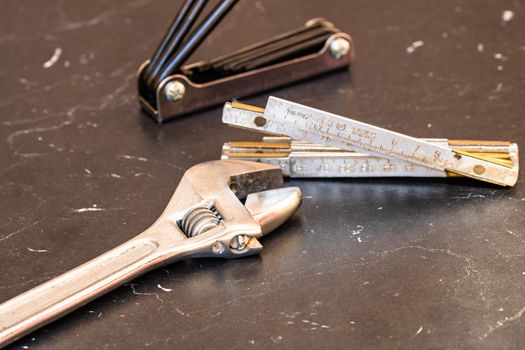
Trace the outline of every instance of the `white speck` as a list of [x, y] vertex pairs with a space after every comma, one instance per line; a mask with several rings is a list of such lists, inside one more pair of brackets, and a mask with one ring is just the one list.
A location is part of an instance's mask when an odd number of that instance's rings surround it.
[[64, 62], [64, 66], [65, 68], [69, 68], [70, 66], [70, 61], [69, 60], [65, 60]]
[[29, 349], [29, 347], [27, 346], [22, 346], [23, 349]]
[[92, 173], [89, 169], [85, 168], [84, 167], [84, 172], [85, 170], [86, 174], [91, 175]]
[[71, 211], [79, 213], [85, 212], [98, 211], [105, 211], [105, 209], [101, 208], [91, 207], [89, 208], [84, 208], [74, 209]]
[[503, 66], [502, 65], [498, 65], [497, 68], [498, 71], [502, 71], [503, 70]]
[[62, 53], [62, 49], [59, 47], [57, 47], [54, 52], [50, 59], [43, 63], [43, 68], [47, 69], [48, 68], [52, 67], [59, 59]]
[[514, 12], [510, 10], [504, 10], [502, 14], [502, 19], [504, 22], [508, 22], [512, 20], [514, 16]]
[[40, 135], [37, 139], [38, 141], [42, 141], [43, 139]]
[[35, 252], [42, 253], [48, 252], [48, 250], [42, 249], [34, 249], [27, 247], [27, 250], [31, 252]]
[[175, 311], [180, 314], [187, 317], [190, 317], [190, 315], [184, 312], [178, 308], [176, 308]]
[[275, 337], [270, 337], [270, 338], [274, 343], [278, 343], [282, 340], [282, 336], [276, 336], [278, 337], [273, 338]]
[[482, 52], [484, 51], [484, 45], [483, 43], [479, 43], [477, 46], [477, 51], [481, 53]]
[[500, 84], [499, 82], [496, 88], [495, 88], [494, 92], [500, 92], [502, 89], [503, 85], [500, 81]]
[[499, 308], [498, 311], [502, 312], [503, 310], [504, 312], [504, 308]]
[[364, 227], [365, 226], [360, 225], [356, 225], [356, 230], [352, 230], [352, 231], [351, 235], [353, 236], [358, 235], [363, 231]]
[[370, 281], [364, 281], [366, 282], [362, 283], [362, 285], [366, 285], [370, 284]]
[[255, 344], [255, 341], [253, 340], [249, 340], [250, 345], [251, 344]]
[[96, 208], [97, 206], [97, 204], [93, 204], [92, 207]]
[[113, 173], [109, 175], [111, 175], [111, 177], [120, 179], [121, 178], [123, 177], [117, 174]]
[[[158, 301], [163, 302], [163, 300], [159, 297], [160, 296], [156, 293], [138, 292], [135, 287], [137, 286], [137, 284], [131, 283], [127, 284], [124, 284], [125, 286], [129, 286], [131, 289], [132, 294], [137, 295], [151, 296], [155, 296]], [[175, 309], [175, 311], [184, 315], [185, 315], [183, 312], [178, 309]]]
[[357, 322], [354, 321], [350, 321], [349, 323], [353, 325]]
[[362, 243], [362, 241], [361, 237], [358, 236], [357, 239], [358, 242], [361, 243]]
[[423, 325], [422, 327], [421, 325], [415, 334], [416, 335], [420, 334], [423, 329]]
[[164, 287], [159, 284], [158, 283], [157, 287], [162, 290], [166, 292], [170, 292], [174, 289]]
[[525, 275], [525, 271], [521, 273], [523, 274], [521, 275]]
[[147, 162], [148, 160], [147, 158], [143, 157], [128, 155], [120, 155], [119, 157], [129, 160], [136, 160], [144, 162]]
[[495, 59], [504, 61], [508, 60], [506, 59], [508, 58], [500, 53], [495, 53], [494, 56]]
[[431, 122], [430, 124], [429, 122], [427, 125], [427, 128], [431, 128], [432, 126]]
[[378, 207], [377, 210], [382, 210], [384, 208], [382, 207]]
[[416, 49], [423, 46], [424, 44], [424, 42], [420, 40], [418, 41], [413, 42], [410, 46], [406, 48], [406, 52], [409, 54], [413, 53]]
[[256, 1], [255, 4], [256, 9], [261, 12], [266, 12], [266, 9], [262, 2], [263, 1]]

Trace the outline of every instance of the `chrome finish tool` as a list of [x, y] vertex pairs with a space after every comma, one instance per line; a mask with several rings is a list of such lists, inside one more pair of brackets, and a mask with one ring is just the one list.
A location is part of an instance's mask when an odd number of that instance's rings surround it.
[[[503, 186], [514, 186], [518, 177], [518, 161], [509, 163], [508, 159], [500, 159], [496, 157], [488, 157], [482, 153], [474, 151], [479, 145], [482, 149], [487, 146], [474, 141], [475, 149], [470, 149], [468, 140], [457, 146], [447, 140], [447, 144], [419, 139], [392, 131], [275, 97], [270, 97], [265, 109], [234, 102], [225, 104], [223, 111], [223, 122], [229, 125], [270, 134], [289, 137], [293, 139], [336, 148], [342, 150], [359, 152], [364, 154], [403, 162], [401, 166], [406, 163], [433, 171], [451, 173]], [[505, 144], [513, 153], [517, 155], [517, 145]], [[492, 146], [499, 147], [497, 142]]]
[[183, 4], [152, 58], [141, 65], [138, 74], [139, 103], [145, 111], [159, 122], [221, 103], [228, 99], [246, 96], [305, 79], [327, 72], [348, 67], [354, 58], [354, 49], [351, 37], [338, 29], [331, 23], [321, 18], [309, 20], [303, 27], [278, 35], [272, 38], [208, 60], [186, 65], [186, 61], [237, 2], [236, 0], [219, 0], [216, 5], [200, 23], [194, 25], [206, 6], [208, 0], [186, 0]]
[[[399, 159], [382, 156], [374, 156], [364, 153], [343, 150], [333, 147], [292, 140], [287, 137], [279, 137], [265, 136], [261, 142], [248, 141], [228, 142], [223, 145], [221, 159], [234, 159], [261, 162], [281, 167], [284, 176], [294, 178], [327, 178], [346, 177], [350, 178], [371, 177], [431, 177], [435, 178], [456, 177], [461, 175], [447, 171], [442, 171], [418, 165]], [[518, 171], [519, 166], [517, 145], [504, 141], [451, 140], [444, 139], [424, 139], [424, 141], [439, 145], [443, 147], [465, 151], [488, 160], [492, 159], [498, 163], [507, 165]]]
[[[1, 347], [83, 305], [97, 297], [156, 267], [183, 259], [202, 257], [236, 258], [259, 253], [262, 247], [258, 239], [279, 226], [293, 214], [301, 203], [301, 193], [298, 187], [277, 188], [284, 182], [280, 168], [267, 164], [233, 160], [221, 160], [199, 164], [187, 170], [165, 210], [158, 220], [149, 228], [134, 238], [106, 253], [70, 271], [7, 301], [0, 305], [0, 343]], [[244, 205], [239, 199], [246, 199]]]

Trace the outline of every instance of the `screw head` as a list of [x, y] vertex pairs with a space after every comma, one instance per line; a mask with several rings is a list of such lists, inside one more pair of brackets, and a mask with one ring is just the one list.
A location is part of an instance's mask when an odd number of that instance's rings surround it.
[[165, 85], [164, 92], [166, 99], [170, 101], [177, 101], [182, 99], [185, 93], [185, 85], [178, 81], [171, 81]]
[[339, 59], [347, 55], [350, 50], [350, 45], [349, 41], [343, 38], [336, 38], [330, 42], [329, 49], [330, 54], [337, 59]]
[[224, 244], [218, 241], [216, 242], [214, 242], [211, 248], [213, 253], [217, 254], [221, 254], [224, 250]]

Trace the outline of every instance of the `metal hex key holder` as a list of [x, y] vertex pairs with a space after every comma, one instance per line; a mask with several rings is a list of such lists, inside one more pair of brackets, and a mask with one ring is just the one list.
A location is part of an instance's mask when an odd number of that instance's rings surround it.
[[[186, 258], [205, 257], [236, 258], [258, 253], [263, 248], [257, 239], [270, 232], [284, 222], [294, 213], [301, 203], [301, 193], [298, 187], [277, 188], [284, 182], [280, 168], [266, 164], [234, 160], [223, 160], [199, 164], [187, 170], [164, 212], [152, 226], [137, 236], [108, 252], [68, 272], [7, 301], [0, 305], [0, 347], [5, 346], [26, 334], [89, 302], [99, 296], [156, 267]], [[239, 199], [246, 199], [244, 205]]]
[[302, 80], [324, 73], [349, 67], [354, 58], [354, 50], [351, 37], [337, 29], [332, 23], [320, 18], [310, 20], [302, 27], [222, 56], [192, 64], [184, 65], [186, 61], [213, 29], [234, 5], [236, 1], [228, 0], [221, 0], [197, 26], [190, 32], [197, 18], [203, 10], [207, 1], [187, 0], [182, 6], [158, 48], [151, 59], [143, 63], [139, 70], [138, 77], [139, 101], [143, 109], [160, 123], [166, 120], [222, 103], [227, 100], [243, 97]]

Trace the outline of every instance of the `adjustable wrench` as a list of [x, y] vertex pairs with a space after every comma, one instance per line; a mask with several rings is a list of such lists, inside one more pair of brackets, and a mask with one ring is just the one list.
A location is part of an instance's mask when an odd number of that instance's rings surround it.
[[[158, 220], [142, 233], [110, 251], [68, 272], [7, 301], [0, 305], [0, 347], [5, 346], [26, 334], [68, 313], [101, 295], [152, 269], [178, 260], [197, 257], [237, 258], [258, 253], [263, 248], [257, 239], [273, 230], [285, 221], [294, 213], [301, 203], [301, 193], [298, 187], [277, 188], [284, 182], [280, 168], [267, 164], [234, 160], [222, 160], [202, 163], [187, 170], [165, 210]], [[247, 198], [244, 204], [239, 199]]]

